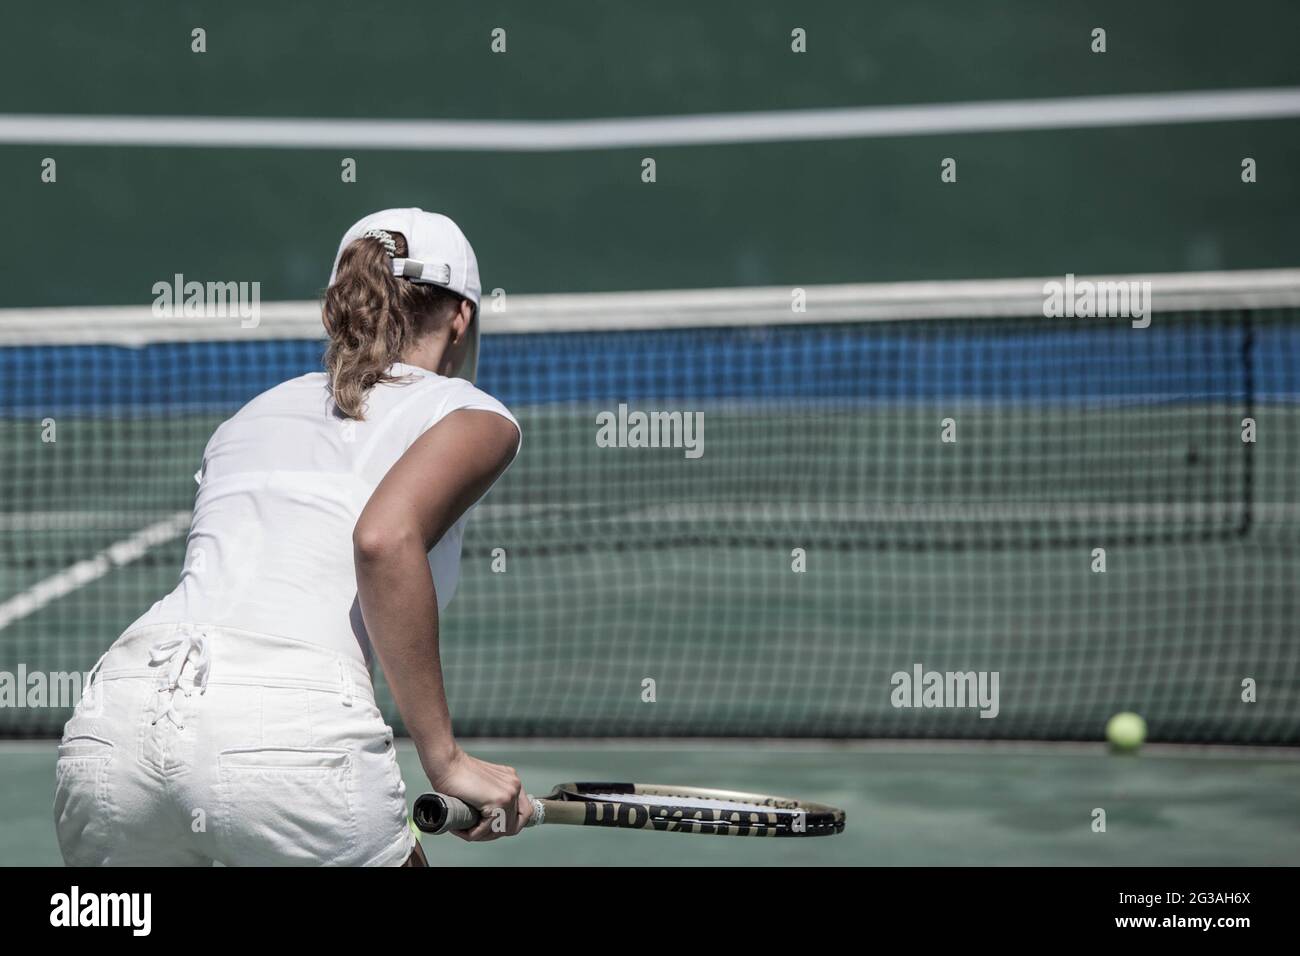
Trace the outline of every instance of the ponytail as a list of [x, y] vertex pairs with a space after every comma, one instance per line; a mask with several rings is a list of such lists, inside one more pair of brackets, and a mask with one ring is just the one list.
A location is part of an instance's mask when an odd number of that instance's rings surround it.
[[363, 237], [349, 244], [340, 258], [335, 279], [325, 293], [322, 318], [330, 340], [323, 359], [334, 402], [342, 416], [363, 421], [365, 399], [370, 389], [380, 382], [400, 380], [387, 371], [429, 327], [429, 320], [443, 321], [457, 307], [458, 297], [442, 288], [397, 277], [392, 273], [391, 258], [406, 256], [406, 239], [401, 233], [391, 233], [397, 248], [390, 252], [378, 237]]

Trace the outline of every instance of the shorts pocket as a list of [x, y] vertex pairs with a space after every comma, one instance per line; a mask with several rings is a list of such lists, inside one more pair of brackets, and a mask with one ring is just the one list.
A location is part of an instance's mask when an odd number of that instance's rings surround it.
[[113, 744], [107, 740], [93, 735], [66, 736], [59, 747], [55, 773], [54, 814], [57, 837], [65, 863], [72, 866], [94, 866], [108, 864], [115, 828], [113, 808], [108, 785], [109, 769], [113, 754]]
[[352, 862], [356, 844], [356, 825], [352, 799], [353, 785], [352, 757], [347, 750], [299, 748], [249, 748], [224, 751], [218, 755], [217, 816], [219, 858], [228, 865], [345, 865]]
[[360, 795], [356, 806], [358, 827], [359, 859], [364, 865], [392, 865], [404, 862], [414, 840], [409, 830], [405, 788], [398, 762], [392, 728], [381, 721], [375, 723], [372, 731], [370, 720], [349, 737], [349, 752], [353, 755], [356, 784]]

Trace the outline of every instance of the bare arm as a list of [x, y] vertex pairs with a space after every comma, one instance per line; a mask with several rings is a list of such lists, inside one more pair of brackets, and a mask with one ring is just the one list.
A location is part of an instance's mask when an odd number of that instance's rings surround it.
[[426, 553], [507, 468], [518, 448], [519, 432], [510, 421], [490, 411], [461, 409], [450, 414], [420, 437], [389, 471], [372, 496], [357, 523], [353, 536], [358, 592], [365, 625], [400, 712], [432, 784], [481, 808], [505, 807], [512, 833], [523, 823], [515, 817], [527, 804], [514, 771], [470, 759], [455, 743], [444, 688], [439, 649], [439, 616], [434, 583]]

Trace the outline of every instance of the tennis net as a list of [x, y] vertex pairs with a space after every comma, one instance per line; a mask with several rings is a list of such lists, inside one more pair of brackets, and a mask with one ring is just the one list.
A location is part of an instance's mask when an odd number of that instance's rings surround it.
[[[1295, 636], [1300, 539], [1300, 271], [1286, 271], [1152, 276], [1150, 319], [1045, 316], [1043, 280], [512, 297], [502, 312], [485, 305], [480, 384], [516, 411], [525, 433], [523, 453], [469, 524], [460, 591], [444, 622], [444, 663], [458, 732], [465, 735], [697, 735], [1095, 738], [1115, 710], [1144, 712], [1156, 740], [1300, 742], [1300, 647]], [[14, 676], [87, 671], [120, 630], [173, 585], [182, 561], [196, 469], [211, 429], [260, 390], [319, 366], [322, 344], [313, 303], [266, 304], [255, 329], [232, 319], [155, 319], [147, 309], [9, 310], [0, 319], [0, 671]], [[997, 674], [996, 702], [900, 692], [901, 677]], [[67, 709], [17, 703], [0, 708], [0, 734], [55, 733]]]

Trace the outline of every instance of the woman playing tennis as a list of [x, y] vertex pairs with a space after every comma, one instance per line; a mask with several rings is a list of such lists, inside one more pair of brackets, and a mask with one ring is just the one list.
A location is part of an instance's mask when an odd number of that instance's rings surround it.
[[281, 865], [423, 865], [423, 856], [408, 827], [405, 796], [390, 730], [375, 703], [369, 665], [377, 656], [432, 787], [480, 809], [484, 821], [462, 837], [479, 841], [519, 832], [533, 810], [513, 769], [476, 760], [458, 748], [452, 732], [439, 659], [439, 615], [457, 586], [461, 545], [467, 514], [512, 461], [520, 445], [519, 425], [503, 405], [471, 384], [477, 364], [479, 280], [476, 258], [462, 231], [448, 218], [416, 209], [391, 209], [365, 217], [344, 234], [324, 302], [325, 371], [289, 380], [256, 397], [214, 432], [205, 449], [181, 582], [130, 627], [107, 651], [59, 746], [54, 812], [63, 858], [74, 865]]

